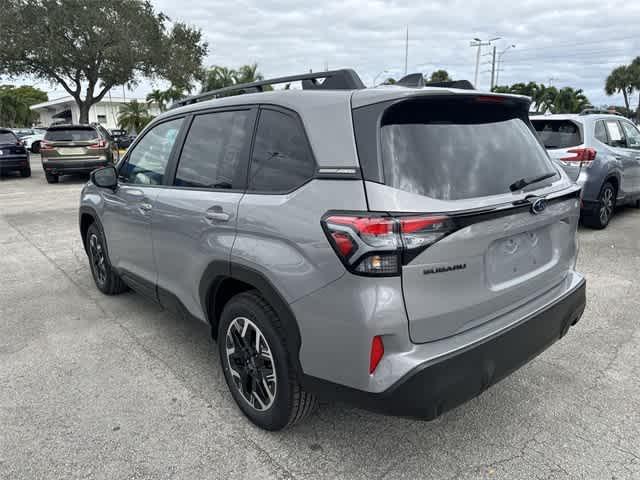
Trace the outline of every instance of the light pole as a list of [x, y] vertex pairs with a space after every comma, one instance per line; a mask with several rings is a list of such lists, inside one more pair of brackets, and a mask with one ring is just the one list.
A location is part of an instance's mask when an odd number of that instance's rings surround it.
[[499, 75], [501, 68], [501, 64], [503, 55], [509, 50], [512, 48], [516, 48], [516, 44], [511, 44], [503, 50], [498, 54], [498, 59], [497, 64], [498, 62], [496, 77], [496, 86], [498, 85], [499, 79]]
[[478, 80], [479, 66], [481, 51], [482, 46], [487, 46], [491, 45], [493, 41], [499, 40], [502, 37], [494, 37], [494, 38], [484, 41], [478, 38], [474, 38], [470, 43], [470, 47], [477, 47], [476, 64], [475, 68], [474, 83], [474, 88], [477, 88]]
[[389, 72], [388, 70], [384, 70], [380, 72], [374, 77], [373, 84], [372, 86], [375, 87], [376, 85], [376, 81], [379, 77], [381, 75]]

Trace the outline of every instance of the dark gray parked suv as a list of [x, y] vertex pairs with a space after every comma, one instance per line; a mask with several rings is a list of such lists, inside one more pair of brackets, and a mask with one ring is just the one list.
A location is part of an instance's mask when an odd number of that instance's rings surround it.
[[576, 181], [582, 188], [583, 205], [582, 212], [582, 221], [586, 226], [601, 229], [606, 227], [614, 213], [616, 205], [632, 204], [640, 207], [640, 131], [631, 121], [618, 115], [587, 112], [583, 114], [549, 115], [532, 117], [532, 123], [551, 157], [560, 164], [572, 180]]
[[[241, 411], [258, 426], [273, 430], [291, 425], [312, 412], [318, 396], [342, 399], [379, 412], [431, 419], [477, 395], [546, 349], [580, 319], [585, 306], [585, 279], [575, 271], [580, 189], [548, 158], [528, 120], [528, 98], [442, 87], [410, 88], [397, 85], [366, 90], [353, 70], [343, 70], [283, 78], [233, 87], [185, 100], [182, 105], [159, 116], [143, 131], [118, 165], [95, 170], [81, 194], [80, 229], [97, 287], [106, 294], [121, 293], [128, 286], [171, 309], [210, 324], [228, 386]], [[269, 84], [286, 83], [300, 79], [304, 88], [254, 93]]]

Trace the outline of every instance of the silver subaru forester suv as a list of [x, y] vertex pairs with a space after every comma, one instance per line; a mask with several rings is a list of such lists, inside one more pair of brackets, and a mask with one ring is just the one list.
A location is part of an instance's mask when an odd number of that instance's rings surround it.
[[[80, 229], [96, 285], [105, 294], [117, 294], [130, 287], [169, 309], [210, 324], [230, 391], [245, 416], [264, 429], [277, 430], [292, 425], [312, 412], [319, 398], [333, 398], [388, 414], [431, 419], [481, 393], [547, 348], [581, 318], [585, 305], [585, 279], [575, 271], [581, 190], [547, 156], [528, 120], [528, 97], [482, 93], [469, 88], [392, 86], [367, 89], [351, 69], [281, 78], [232, 87], [194, 97], [156, 118], [139, 136], [118, 165], [95, 170], [81, 194]], [[264, 91], [266, 85], [301, 81], [302, 89]]]

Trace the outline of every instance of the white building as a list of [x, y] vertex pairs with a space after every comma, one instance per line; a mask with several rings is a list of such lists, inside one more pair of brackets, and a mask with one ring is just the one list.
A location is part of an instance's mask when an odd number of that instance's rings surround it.
[[[79, 110], [72, 96], [68, 96], [33, 105], [29, 108], [39, 114], [39, 126], [47, 127], [54, 123], [79, 123]], [[108, 129], [118, 128], [118, 115], [121, 106], [134, 100], [142, 103], [146, 103], [144, 99], [134, 98], [113, 97], [105, 96], [101, 101], [90, 107], [89, 114], [89, 123], [99, 123]], [[149, 113], [153, 116], [157, 115], [161, 112], [155, 103], [148, 106]]]

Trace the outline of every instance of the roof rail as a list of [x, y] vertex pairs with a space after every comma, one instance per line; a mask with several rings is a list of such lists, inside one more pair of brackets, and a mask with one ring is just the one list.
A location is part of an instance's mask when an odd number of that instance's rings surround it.
[[422, 73], [413, 73], [405, 76], [398, 81], [395, 85], [397, 85], [412, 88], [433, 87], [446, 88], [454, 88], [459, 89], [474, 90], [473, 86], [468, 80], [445, 81], [439, 81], [425, 82]]
[[[171, 108], [187, 105], [234, 93], [250, 93], [263, 92], [265, 86], [290, 83], [301, 80], [303, 89], [308, 90], [351, 90], [364, 89], [365, 85], [355, 71], [351, 69], [341, 69], [337, 70], [302, 74], [263, 80], [254, 82], [234, 85], [188, 97], [174, 102]], [[325, 79], [320, 83], [318, 79]]]
[[612, 111], [603, 109], [593, 108], [588, 108], [583, 110], [578, 114], [581, 115], [604, 114], [609, 114], [614, 115], [623, 116], [622, 114], [616, 111]]

